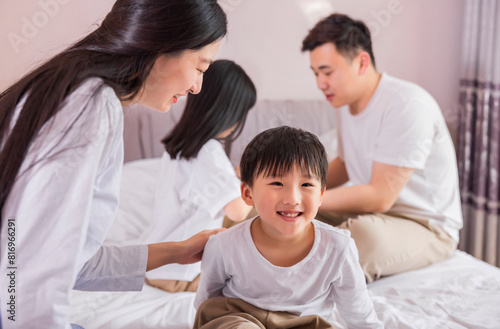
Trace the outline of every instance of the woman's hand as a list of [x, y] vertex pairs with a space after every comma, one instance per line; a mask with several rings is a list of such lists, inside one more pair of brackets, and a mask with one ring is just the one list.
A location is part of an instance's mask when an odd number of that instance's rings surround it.
[[211, 236], [225, 230], [225, 228], [219, 228], [221, 229], [210, 230], [206, 230], [199, 233], [184, 241], [179, 242], [181, 245], [181, 250], [179, 253], [179, 258], [175, 263], [182, 264], [189, 264], [201, 261], [204, 248], [210, 236]]
[[147, 271], [154, 269], [161, 266], [173, 263], [184, 264], [189, 264], [197, 262], [201, 260], [204, 248], [210, 236], [225, 230], [224, 228], [219, 228], [221, 229], [207, 230], [203, 231], [193, 236], [186, 240], [177, 242], [167, 242], [152, 244], [148, 245], [148, 254]]

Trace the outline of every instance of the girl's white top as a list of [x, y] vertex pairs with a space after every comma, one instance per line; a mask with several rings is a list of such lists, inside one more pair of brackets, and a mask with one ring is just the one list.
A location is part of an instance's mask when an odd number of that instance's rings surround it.
[[[107, 242], [121, 245], [133, 243], [154, 243], [166, 241], [182, 241], [203, 230], [218, 228], [222, 227], [225, 212], [223, 207], [240, 196], [240, 182], [220, 142], [213, 139], [205, 143], [195, 158], [187, 160], [178, 156], [173, 159], [165, 151], [161, 158], [146, 159], [125, 163], [123, 170], [123, 177], [120, 203], [115, 223], [110, 234], [107, 238]], [[185, 265], [171, 264], [149, 271], [146, 275], [148, 279], [158, 279], [191, 281], [201, 272], [199, 263]]]

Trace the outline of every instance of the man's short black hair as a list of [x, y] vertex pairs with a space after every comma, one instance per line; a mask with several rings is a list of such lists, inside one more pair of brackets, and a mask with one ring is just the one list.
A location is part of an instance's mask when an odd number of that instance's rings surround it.
[[302, 47], [302, 51], [312, 51], [317, 47], [330, 42], [334, 44], [338, 52], [347, 58], [352, 60], [360, 51], [366, 51], [370, 56], [374, 68], [375, 66], [375, 61], [372, 48], [371, 35], [367, 26], [362, 21], [354, 20], [345, 14], [334, 13], [320, 21], [311, 29], [303, 41]]

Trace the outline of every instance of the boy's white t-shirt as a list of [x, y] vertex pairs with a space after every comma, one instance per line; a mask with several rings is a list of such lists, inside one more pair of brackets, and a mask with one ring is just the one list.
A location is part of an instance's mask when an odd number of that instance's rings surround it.
[[202, 273], [195, 300], [196, 308], [204, 301], [210, 298], [220, 296], [231, 298], [237, 298], [260, 308], [271, 311], [284, 311], [301, 316], [316, 314], [332, 322], [332, 312], [335, 305], [350, 328], [381, 328], [382, 326], [376, 315], [367, 289], [363, 272], [359, 264], [357, 248], [348, 231], [314, 220], [315, 236], [313, 247], [307, 256], [297, 264], [289, 267], [275, 266], [262, 256], [253, 242], [250, 229], [253, 219], [241, 223], [210, 238], [205, 248], [202, 263]]
[[[459, 193], [458, 173], [454, 146], [439, 106], [432, 96], [418, 85], [383, 74], [376, 90], [366, 109], [358, 115], [352, 115], [347, 107], [336, 109], [338, 123], [339, 141], [338, 153], [344, 162], [351, 182], [355, 185], [370, 183], [373, 162], [416, 169], [389, 212], [418, 219], [428, 219], [430, 223], [441, 227], [458, 242], [458, 232], [462, 225], [462, 217]], [[396, 181], [403, 178], [396, 175], [388, 176], [387, 181]]]
[[[153, 223], [146, 239], [147, 244], [166, 241], [182, 241], [206, 229], [213, 229], [222, 227], [223, 219], [225, 214], [223, 209], [227, 204], [240, 196], [240, 181], [236, 175], [233, 167], [221, 145], [217, 140], [210, 140], [202, 148], [197, 157], [189, 160], [181, 159], [171, 159], [168, 153], [164, 152], [159, 166], [154, 201]], [[148, 272], [146, 275], [148, 279], [162, 279], [192, 281], [200, 272], [200, 262], [188, 265], [170, 264]]]

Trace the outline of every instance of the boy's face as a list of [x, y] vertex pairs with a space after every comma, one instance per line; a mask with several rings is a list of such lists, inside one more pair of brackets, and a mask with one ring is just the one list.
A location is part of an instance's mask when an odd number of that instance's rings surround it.
[[241, 187], [242, 197], [247, 204], [255, 206], [258, 213], [264, 230], [270, 235], [277, 237], [290, 237], [302, 233], [315, 217], [322, 200], [325, 189], [321, 187], [321, 181], [317, 178], [313, 176], [309, 177], [308, 172], [302, 172], [300, 167], [294, 166], [292, 171], [288, 172], [282, 177], [274, 177], [270, 176], [264, 177], [262, 173], [254, 179], [252, 188], [249, 188], [246, 184], [242, 183]]

